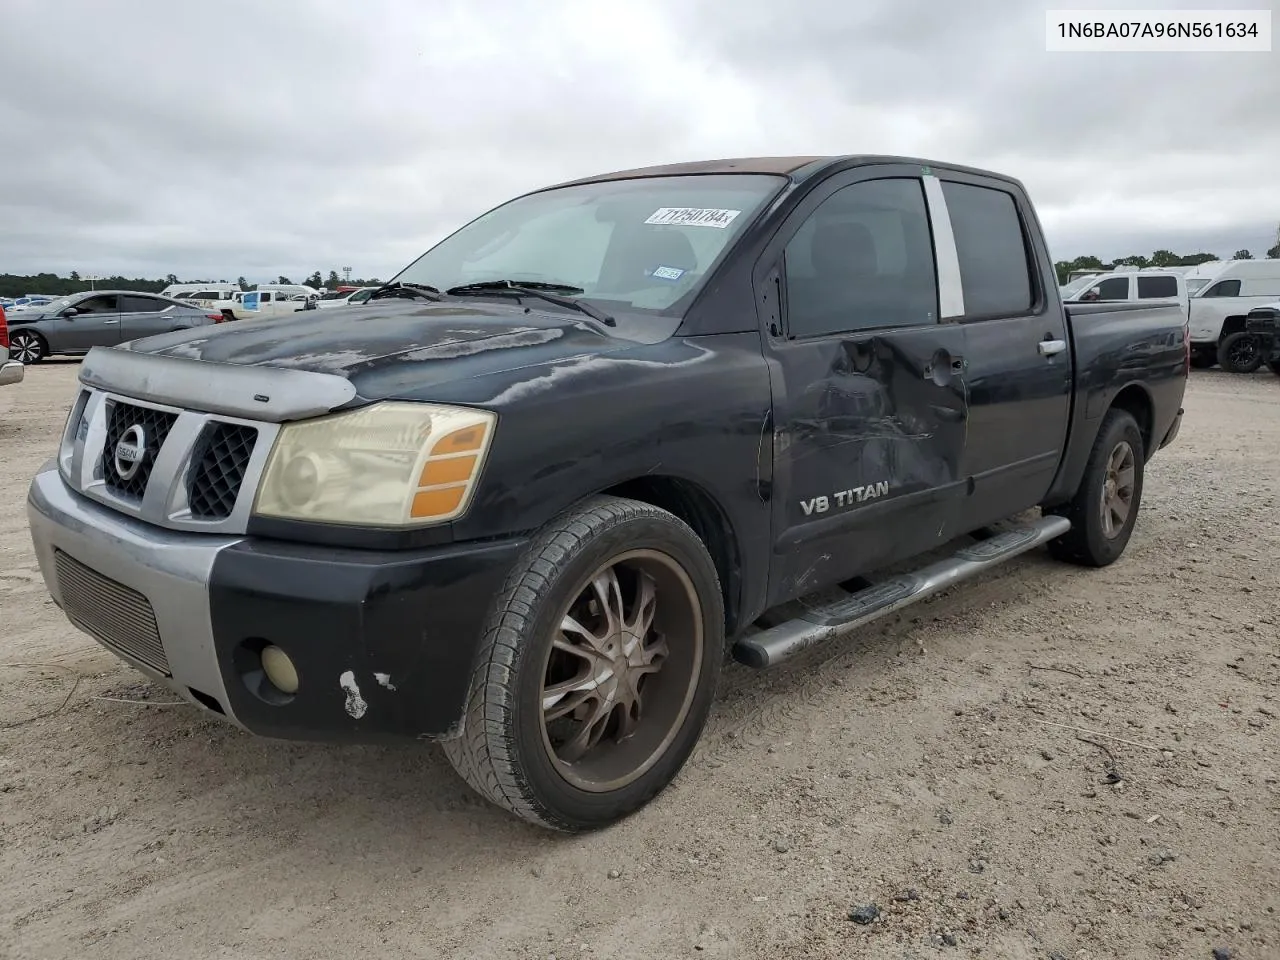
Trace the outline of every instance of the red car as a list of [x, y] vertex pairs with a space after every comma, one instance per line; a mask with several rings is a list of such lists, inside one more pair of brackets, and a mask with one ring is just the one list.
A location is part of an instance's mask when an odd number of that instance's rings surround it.
[[5, 312], [2, 306], [0, 306], [0, 386], [19, 382], [24, 379], [25, 367], [20, 362], [9, 360], [9, 343], [8, 330]]

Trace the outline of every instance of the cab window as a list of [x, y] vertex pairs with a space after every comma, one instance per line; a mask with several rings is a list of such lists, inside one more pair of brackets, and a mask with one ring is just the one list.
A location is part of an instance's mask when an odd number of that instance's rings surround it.
[[879, 328], [937, 323], [938, 291], [928, 215], [921, 182], [914, 178], [888, 178], [854, 183], [836, 191], [818, 206], [786, 245], [784, 258], [788, 336], [805, 338]]

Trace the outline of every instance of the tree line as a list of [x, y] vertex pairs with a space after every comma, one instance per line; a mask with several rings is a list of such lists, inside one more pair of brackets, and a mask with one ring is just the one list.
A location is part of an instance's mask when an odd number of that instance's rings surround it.
[[[171, 273], [162, 279], [128, 278], [123, 276], [95, 277], [91, 280], [73, 271], [66, 277], [51, 273], [39, 273], [34, 275], [0, 274], [0, 297], [14, 298], [30, 294], [63, 296], [95, 289], [111, 289], [158, 293], [166, 287], [177, 283], [237, 283], [242, 290], [251, 289], [251, 284], [242, 276], [233, 281], [199, 278], [179, 280], [178, 276]], [[329, 270], [327, 278], [318, 270], [299, 282], [317, 288], [324, 286], [331, 290], [341, 285], [365, 286], [376, 285], [382, 282], [376, 278], [343, 280], [335, 270]], [[282, 274], [275, 282], [285, 284], [295, 282]]]
[[[1060, 261], [1055, 263], [1059, 284], [1065, 283], [1071, 271], [1089, 270], [1101, 271], [1125, 267], [1154, 267], [1193, 266], [1208, 262], [1227, 259], [1214, 254], [1204, 252], [1180, 256], [1168, 250], [1162, 249], [1153, 252], [1150, 257], [1135, 255], [1120, 258], [1107, 263], [1095, 256], [1082, 256], [1069, 261]], [[1280, 259], [1280, 226], [1277, 226], [1276, 244], [1265, 252], [1265, 259]], [[1235, 260], [1250, 260], [1256, 257], [1247, 249], [1240, 249], [1228, 259]]]

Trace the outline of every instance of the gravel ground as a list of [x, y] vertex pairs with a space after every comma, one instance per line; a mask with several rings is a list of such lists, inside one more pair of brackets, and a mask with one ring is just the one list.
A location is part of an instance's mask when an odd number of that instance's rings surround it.
[[670, 790], [632, 820], [592, 837], [564, 838], [529, 828], [474, 799], [433, 747], [359, 748], [259, 741], [179, 704], [70, 627], [48, 599], [27, 540], [24, 486], [55, 445], [79, 366], [50, 362], [0, 396], [0, 792], [0, 957], [129, 958], [569, 957], [1064, 958], [1280, 957], [1280, 603], [1280, 468], [1280, 379], [1196, 371], [1180, 441], [1153, 461], [1138, 529], [1123, 560], [1105, 571], [1084, 571], [1029, 554], [982, 580], [764, 675], [730, 668], [701, 748]]

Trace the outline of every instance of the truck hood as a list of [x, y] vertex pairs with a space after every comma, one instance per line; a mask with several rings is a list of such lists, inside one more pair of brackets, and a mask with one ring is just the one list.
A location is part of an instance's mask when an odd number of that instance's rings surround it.
[[378, 304], [296, 312], [279, 317], [237, 321], [140, 339], [121, 346], [130, 352], [237, 365], [279, 367], [340, 375], [352, 381], [361, 395], [373, 399], [392, 397], [411, 386], [416, 390], [442, 383], [582, 356], [598, 355], [666, 338], [674, 321], [650, 317], [618, 320], [618, 328], [606, 328], [570, 313], [537, 309], [529, 299], [522, 304], [482, 300], [439, 303], [390, 299]]

